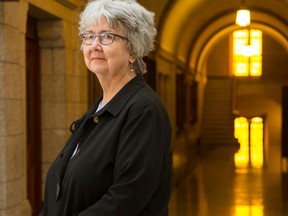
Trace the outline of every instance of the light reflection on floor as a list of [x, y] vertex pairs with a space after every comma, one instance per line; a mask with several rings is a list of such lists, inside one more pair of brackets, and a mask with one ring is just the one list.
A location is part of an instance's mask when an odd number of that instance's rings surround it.
[[194, 172], [190, 174], [188, 178], [179, 185], [173, 191], [170, 203], [170, 212], [169, 216], [281, 216], [288, 215], [288, 179], [287, 174], [281, 174], [280, 169], [280, 147], [270, 147], [270, 156], [267, 160], [267, 166], [262, 169], [257, 168], [249, 169], [240, 169], [236, 170], [234, 166], [234, 152], [228, 147], [224, 147], [217, 149], [210, 155], [199, 163]]

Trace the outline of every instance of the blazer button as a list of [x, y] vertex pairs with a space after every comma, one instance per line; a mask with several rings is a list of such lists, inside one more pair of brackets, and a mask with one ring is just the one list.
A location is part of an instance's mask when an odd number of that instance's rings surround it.
[[74, 131], [75, 129], [75, 124], [74, 122], [71, 126], [71, 130]]
[[60, 192], [60, 185], [61, 184], [57, 183], [56, 188], [56, 200], [58, 200]]
[[97, 116], [93, 117], [93, 119], [94, 123], [98, 124], [99, 122], [99, 118], [100, 117]]

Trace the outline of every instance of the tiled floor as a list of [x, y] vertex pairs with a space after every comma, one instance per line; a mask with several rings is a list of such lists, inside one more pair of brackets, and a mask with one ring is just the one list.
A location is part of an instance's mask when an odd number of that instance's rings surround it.
[[266, 166], [262, 169], [249, 169], [236, 170], [233, 162], [234, 152], [228, 147], [222, 147], [214, 151], [207, 157], [200, 162], [193, 173], [175, 189], [173, 191], [170, 204], [170, 212], [169, 216], [288, 216], [288, 174], [281, 173], [280, 150], [279, 146], [269, 147], [269, 156], [266, 160]]

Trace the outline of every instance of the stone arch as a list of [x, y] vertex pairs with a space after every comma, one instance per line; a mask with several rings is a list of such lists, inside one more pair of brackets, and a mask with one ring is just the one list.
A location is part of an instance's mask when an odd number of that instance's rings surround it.
[[[191, 71], [196, 71], [196, 73], [203, 71], [203, 65], [209, 53], [217, 41], [222, 38], [229, 35], [232, 32], [240, 28], [234, 24], [228, 23], [220, 25], [221, 19], [226, 20], [231, 20], [233, 14], [229, 14], [223, 17], [222, 18], [211, 23], [207, 29], [201, 33], [194, 44], [190, 49], [190, 53], [187, 57], [189, 63], [189, 67]], [[288, 29], [282, 21], [268, 14], [262, 14], [264, 13], [254, 11], [255, 16], [255, 20], [253, 22], [250, 26], [250, 28], [256, 28], [262, 30], [266, 34], [275, 39], [286, 51], [288, 54]], [[266, 23], [260, 22], [260, 20], [266, 20]]]

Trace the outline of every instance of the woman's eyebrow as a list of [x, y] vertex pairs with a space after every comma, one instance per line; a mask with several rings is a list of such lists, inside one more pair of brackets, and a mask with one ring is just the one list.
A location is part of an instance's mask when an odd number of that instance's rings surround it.
[[[114, 33], [114, 31], [112, 30], [102, 30], [98, 33], [96, 34], [110, 33]], [[91, 30], [86, 30], [85, 33], [97, 33], [95, 31]]]

